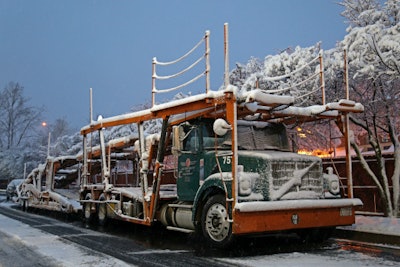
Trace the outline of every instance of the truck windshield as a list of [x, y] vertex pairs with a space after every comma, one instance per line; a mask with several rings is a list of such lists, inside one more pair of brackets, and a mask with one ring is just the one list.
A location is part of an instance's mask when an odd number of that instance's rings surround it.
[[[238, 145], [238, 149], [243, 150], [276, 150], [289, 151], [288, 138], [287, 140], [286, 129], [284, 125], [278, 124], [274, 124], [263, 122], [256, 122], [238, 121], [237, 133]], [[223, 145], [231, 145], [231, 133], [229, 133], [224, 137]]]

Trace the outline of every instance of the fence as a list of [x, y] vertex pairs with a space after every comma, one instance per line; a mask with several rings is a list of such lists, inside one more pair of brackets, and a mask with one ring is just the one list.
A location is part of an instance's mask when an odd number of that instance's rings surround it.
[[[377, 187], [362, 166], [358, 158], [353, 157], [352, 160], [353, 187], [354, 197], [362, 200], [363, 206], [359, 209], [358, 213], [362, 214], [383, 215], [384, 213], [384, 206]], [[345, 162], [344, 158], [336, 158], [332, 159], [324, 159], [324, 167], [330, 166], [334, 166], [338, 173], [341, 178], [343, 186], [343, 191], [347, 193]], [[385, 156], [385, 162], [388, 177], [391, 177], [394, 167], [394, 159], [392, 154], [390, 154]], [[378, 174], [378, 165], [375, 156], [366, 156], [367, 161], [374, 173]], [[392, 188], [391, 179], [389, 179], [389, 188], [392, 194]]]

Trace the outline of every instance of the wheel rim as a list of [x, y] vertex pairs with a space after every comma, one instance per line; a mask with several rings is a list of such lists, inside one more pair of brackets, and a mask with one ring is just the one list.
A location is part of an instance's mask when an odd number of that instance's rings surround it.
[[211, 239], [218, 242], [222, 241], [226, 238], [227, 238], [229, 234], [230, 224], [228, 220], [228, 215], [225, 206], [218, 203], [216, 203], [210, 207], [207, 212], [206, 217], [205, 227], [207, 232]]
[[106, 205], [104, 204], [99, 204], [98, 216], [100, 221], [104, 221], [106, 217]]
[[85, 203], [85, 207], [84, 211], [85, 217], [86, 219], [90, 219], [91, 215], [91, 210], [90, 203]]

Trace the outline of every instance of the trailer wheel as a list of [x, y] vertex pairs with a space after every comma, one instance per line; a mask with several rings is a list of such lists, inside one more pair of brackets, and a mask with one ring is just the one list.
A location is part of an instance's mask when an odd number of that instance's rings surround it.
[[107, 222], [107, 209], [105, 201], [106, 200], [104, 195], [102, 193], [99, 199], [100, 201], [104, 201], [103, 203], [99, 203], [97, 208], [98, 216], [98, 221], [99, 225], [104, 226]]
[[21, 207], [22, 207], [22, 211], [27, 212], [28, 210], [28, 201], [26, 200], [22, 200]]
[[229, 218], [225, 203], [226, 203], [225, 196], [223, 195], [214, 195], [207, 201], [204, 207], [202, 214], [201, 222], [202, 226], [202, 231], [205, 238], [211, 245], [218, 247], [224, 247], [231, 243], [232, 239], [232, 231], [231, 224], [228, 219]]
[[[83, 214], [85, 223], [90, 224], [88, 223], [92, 223], [94, 217], [91, 211], [91, 204], [90, 202], [86, 202], [84, 203], [83, 204]], [[89, 192], [87, 195], [86, 193], [85, 199], [86, 201], [91, 200], [91, 195]]]

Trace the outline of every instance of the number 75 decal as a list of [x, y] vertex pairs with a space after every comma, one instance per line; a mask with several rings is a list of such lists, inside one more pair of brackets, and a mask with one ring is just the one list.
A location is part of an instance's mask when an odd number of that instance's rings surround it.
[[231, 164], [232, 162], [232, 156], [224, 156], [222, 157], [223, 161], [223, 164]]

